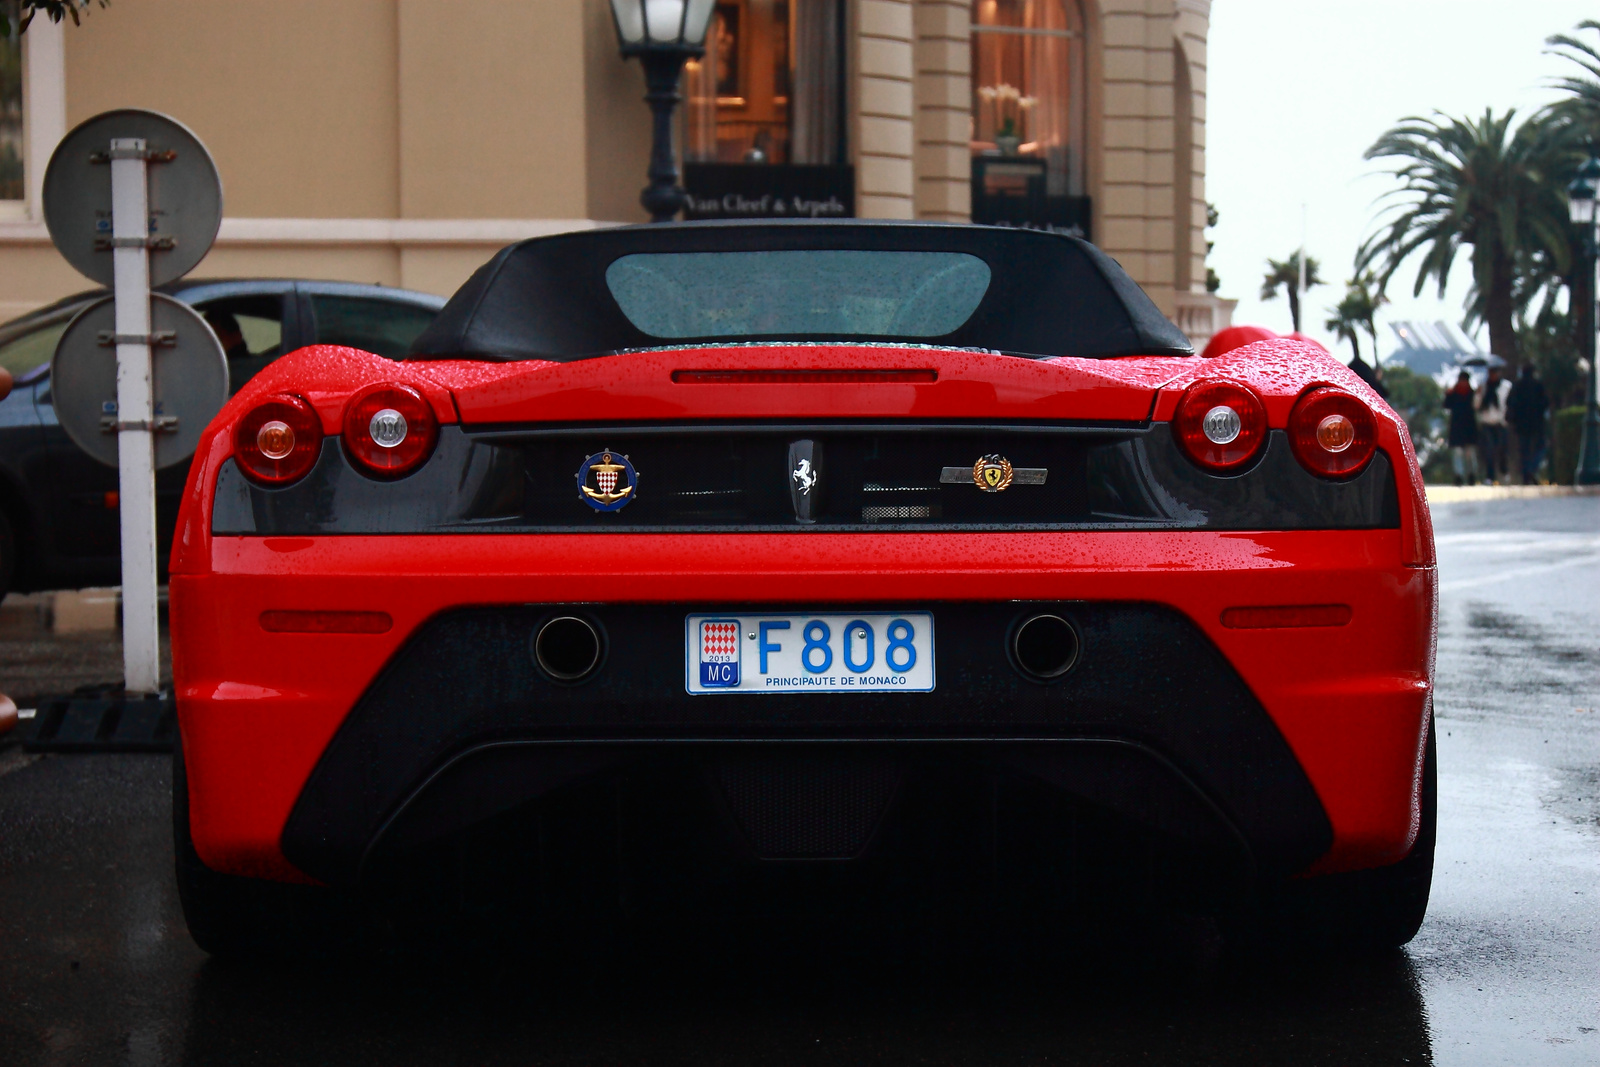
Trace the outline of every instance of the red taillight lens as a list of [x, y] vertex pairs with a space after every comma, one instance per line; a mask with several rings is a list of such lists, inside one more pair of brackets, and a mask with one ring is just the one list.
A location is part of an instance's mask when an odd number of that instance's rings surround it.
[[393, 627], [393, 618], [385, 612], [363, 611], [316, 611], [271, 610], [260, 613], [259, 622], [264, 631], [278, 633], [351, 633], [378, 634], [387, 632]]
[[430, 405], [414, 388], [398, 383], [368, 386], [356, 394], [346, 406], [343, 421], [343, 435], [346, 447], [353, 459], [369, 473], [382, 477], [400, 477], [419, 467], [430, 455], [438, 437], [438, 425]]
[[1198, 465], [1213, 471], [1228, 471], [1242, 466], [1256, 454], [1267, 433], [1267, 418], [1264, 404], [1256, 394], [1241, 384], [1224, 380], [1206, 380], [1191, 385], [1180, 400], [1173, 422], [1174, 432], [1181, 447]]
[[235, 460], [243, 472], [255, 482], [272, 486], [282, 485], [303, 477], [314, 465], [320, 452], [323, 436], [320, 417], [308, 402], [298, 396], [279, 394], [268, 398], [249, 411], [236, 426], [234, 441]]
[[1223, 610], [1220, 620], [1225, 627], [1236, 629], [1287, 628], [1306, 627], [1333, 627], [1347, 625], [1353, 616], [1353, 609], [1348, 605], [1331, 604], [1264, 607], [1234, 607]]
[[1331, 387], [1319, 387], [1307, 393], [1298, 401], [1289, 418], [1288, 431], [1293, 451], [1304, 467], [1323, 477], [1342, 478], [1354, 476], [1364, 468], [1375, 452], [1377, 432], [1376, 420], [1370, 409], [1353, 395]]
[[886, 384], [931, 383], [938, 381], [938, 371], [933, 369], [879, 369], [781, 370], [677, 370], [672, 373], [672, 381], [677, 384]]

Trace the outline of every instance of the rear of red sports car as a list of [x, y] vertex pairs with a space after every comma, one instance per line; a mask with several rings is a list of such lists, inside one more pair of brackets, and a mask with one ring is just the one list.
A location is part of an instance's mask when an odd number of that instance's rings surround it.
[[384, 863], [591, 783], [676, 776], [702, 797], [696, 832], [731, 862], [768, 866], [828, 860], [870, 865], [935, 781], [962, 779], [1001, 822], [1008, 790], [1057, 795], [1217, 872], [1243, 897], [1321, 894], [1320, 916], [1377, 945], [1407, 941], [1426, 908], [1433, 826], [1430, 702], [1435, 591], [1431, 529], [1406, 428], [1354, 375], [1316, 346], [1270, 340], [1203, 362], [1113, 261], [1075, 239], [1017, 230], [854, 224], [678, 225], [547, 238], [508, 248], [467, 284], [403, 363], [336, 347], [301, 349], [254, 379], [218, 417], [196, 455], [170, 569], [174, 662], [182, 740], [175, 786], [181, 889], [196, 938], [217, 952], [249, 943], [248, 923], [273, 923], [273, 882], [356, 890]]

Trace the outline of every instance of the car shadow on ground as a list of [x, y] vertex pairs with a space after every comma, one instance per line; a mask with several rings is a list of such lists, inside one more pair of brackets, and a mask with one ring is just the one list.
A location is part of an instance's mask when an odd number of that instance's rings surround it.
[[[879, 865], [729, 863], [722, 867], [696, 854], [693, 841], [658, 838], [653, 819], [614, 833], [621, 807], [598, 785], [551, 819], [551, 805], [510, 813], [479, 833], [409, 855], [377, 874], [360, 914], [366, 935], [355, 952], [299, 965], [208, 961], [194, 974], [183, 1063], [238, 1062], [253, 1050], [276, 1062], [653, 1063], [849, 1062], [900, 1063], [1429, 1063], [1432, 1056], [1420, 984], [1404, 953], [1361, 959], [1249, 941], [1193, 904], [1204, 896], [1171, 884], [1185, 869], [1157, 871], [1120, 826], [1067, 819], [1083, 867], [1047, 873], [1031, 852], [1008, 874], [991, 837], [959, 819], [916, 821], [936, 828], [882, 841]], [[664, 795], [651, 794], [648, 808], [676, 826], [686, 821]], [[658, 848], [618, 847], [643, 832], [657, 838]]]
[[1047, 961], [1024, 963], [928, 954], [925, 947], [878, 939], [871, 956], [809, 928], [743, 929], [737, 937], [668, 952], [662, 942], [596, 945], [587, 958], [501, 952], [429, 962], [412, 959], [295, 966], [207, 961], [195, 975], [181, 1063], [244, 1063], [252, 1054], [274, 1062], [493, 1063], [1020, 1063], [1431, 1063], [1428, 1027], [1416, 975], [1404, 953], [1367, 961], [1241, 960], [1220, 953], [1206, 924], [1157, 919], [1139, 930], [1057, 944]]
[[[801, 879], [782, 892], [748, 882], [740, 892], [685, 893], [618, 895], [614, 873], [571, 852], [561, 858], [569, 877], [561, 892], [541, 898], [516, 878], [447, 862], [447, 850], [418, 854], [408, 884], [425, 888], [371, 903], [378, 934], [363, 953], [288, 963], [206, 958], [185, 931], [174, 883], [167, 758], [157, 756], [32, 757], [0, 781], [0, 1060], [6, 1063], [359, 1064], [825, 1063], [882, 1064], [1429, 1063], [1429, 1028], [1414, 966], [1403, 951], [1368, 960], [1282, 956], [1232, 948], [1214, 920], [1118, 882], [1047, 901], [988, 893], [980, 863], [952, 863], [875, 883], [872, 894]], [[615, 854], [604, 835], [581, 835], [590, 848]], [[521, 855], [491, 849], [514, 868]]]

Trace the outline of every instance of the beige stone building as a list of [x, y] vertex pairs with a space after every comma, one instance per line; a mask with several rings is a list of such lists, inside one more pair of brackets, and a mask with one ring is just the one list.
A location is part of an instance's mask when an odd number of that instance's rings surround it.
[[[639, 201], [650, 143], [639, 66], [620, 57], [608, 0], [119, 0], [71, 27], [37, 20], [20, 42], [21, 76], [0, 116], [0, 201], [0, 320], [87, 286], [51, 248], [39, 211], [43, 164], [66, 129], [105, 109], [134, 106], [164, 111], [189, 125], [209, 146], [223, 175], [227, 211], [217, 243], [195, 276], [294, 276], [359, 281], [449, 293], [501, 245], [526, 236], [645, 220]], [[875, 218], [1002, 221], [1083, 231], [1121, 262], [1167, 312], [1200, 342], [1225, 320], [1229, 305], [1204, 291], [1206, 45], [1210, 0], [717, 0], [710, 53], [687, 72], [680, 128], [690, 194], [720, 205], [725, 188], [800, 181], [836, 197], [835, 212]]]

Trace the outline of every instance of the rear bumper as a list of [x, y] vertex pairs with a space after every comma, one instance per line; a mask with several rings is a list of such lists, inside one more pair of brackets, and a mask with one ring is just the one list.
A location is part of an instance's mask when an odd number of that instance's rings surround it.
[[[211, 572], [172, 578], [175, 666], [197, 851], [214, 869], [273, 878], [354, 879], [364, 852], [429, 777], [493, 753], [533, 753], [555, 777], [626, 748], [779, 739], [883, 745], [975, 744], [1035, 776], [1082, 788], [1084, 752], [1104, 771], [1108, 743], [1134, 750], [1219, 809], [1268, 873], [1351, 869], [1396, 861], [1413, 842], [1432, 657], [1433, 571], [1402, 565], [1398, 530], [1322, 532], [911, 533], [861, 534], [213, 538]], [[939, 628], [939, 691], [926, 696], [858, 697], [859, 708], [811, 696], [686, 698], [682, 692], [682, 616], [692, 608], [749, 604], [755, 590], [773, 607], [892, 605], [933, 609]], [[582, 604], [613, 633], [607, 669], [589, 685], [557, 692], [528, 668], [527, 633], [550, 604]], [[1077, 621], [1086, 643], [1081, 664], [1057, 687], [1022, 682], [987, 642], [1021, 608], [1015, 601], [1050, 602]], [[384, 610], [396, 621], [386, 634], [269, 634], [258, 623], [263, 610]], [[1348, 603], [1352, 622], [1341, 627], [1235, 630], [1220, 625], [1228, 606]]]

